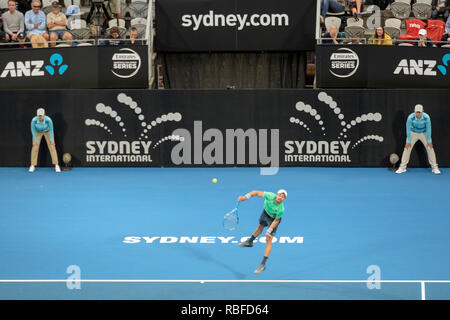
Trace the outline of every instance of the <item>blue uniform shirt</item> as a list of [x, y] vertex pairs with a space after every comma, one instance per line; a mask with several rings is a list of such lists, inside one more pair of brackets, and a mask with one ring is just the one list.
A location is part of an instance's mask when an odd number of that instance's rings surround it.
[[407, 140], [410, 144], [411, 140], [411, 132], [418, 133], [426, 133], [427, 137], [427, 142], [431, 142], [431, 121], [430, 117], [427, 113], [423, 112], [421, 117], [419, 120], [416, 116], [415, 113], [410, 114], [407, 119], [406, 128], [407, 136]]
[[50, 117], [46, 116], [44, 116], [44, 121], [43, 119], [42, 123], [36, 115], [31, 121], [31, 130], [34, 142], [37, 142], [37, 139], [36, 132], [45, 132], [49, 131], [50, 133], [50, 141], [54, 141], [53, 137], [54, 133], [53, 130], [53, 123]]

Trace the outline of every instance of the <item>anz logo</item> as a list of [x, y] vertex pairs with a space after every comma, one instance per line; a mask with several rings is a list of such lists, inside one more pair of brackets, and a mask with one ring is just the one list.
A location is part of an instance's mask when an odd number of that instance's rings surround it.
[[53, 76], [57, 74], [62, 75], [65, 73], [69, 66], [63, 63], [63, 58], [60, 54], [56, 53], [51, 56], [49, 60], [50, 64], [46, 66], [44, 60], [15, 61], [8, 62], [2, 71], [0, 78], [5, 78], [9, 77], [13, 78], [28, 77], [41, 77], [46, 75], [45, 69], [49, 75]]
[[447, 69], [450, 58], [450, 54], [445, 54], [442, 59], [442, 65], [438, 65], [438, 62], [435, 60], [426, 60], [402, 59], [399, 63], [394, 71], [394, 74], [414, 75], [433, 76], [437, 76], [438, 74], [435, 68], [437, 65], [437, 69], [444, 77], [447, 73]]

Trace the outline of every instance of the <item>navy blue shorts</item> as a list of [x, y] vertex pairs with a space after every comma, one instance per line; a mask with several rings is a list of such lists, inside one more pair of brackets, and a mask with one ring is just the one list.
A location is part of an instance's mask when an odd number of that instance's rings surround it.
[[[258, 223], [264, 227], [270, 227], [275, 218], [270, 217], [264, 209], [261, 215]], [[278, 227], [281, 222], [281, 218], [280, 217], [280, 221], [276, 228], [273, 229], [272, 234], [273, 235], [275, 235], [276, 232]]]

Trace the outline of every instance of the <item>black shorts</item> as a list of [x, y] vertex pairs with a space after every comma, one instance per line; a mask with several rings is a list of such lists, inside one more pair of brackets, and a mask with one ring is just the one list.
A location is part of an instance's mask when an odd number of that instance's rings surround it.
[[[264, 227], [270, 227], [275, 218], [270, 217], [264, 209], [261, 215], [258, 223]], [[278, 227], [281, 222], [281, 217], [278, 226], [273, 229], [272, 234], [273, 235], [275, 235], [276, 232]]]

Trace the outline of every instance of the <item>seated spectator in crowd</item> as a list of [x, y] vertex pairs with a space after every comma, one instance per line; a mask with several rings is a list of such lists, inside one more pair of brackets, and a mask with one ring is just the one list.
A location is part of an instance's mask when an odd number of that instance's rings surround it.
[[27, 39], [26, 34], [23, 32], [19, 32], [17, 36], [18, 46], [17, 48], [27, 48], [31, 47], [27, 44], [24, 43], [28, 40]]
[[129, 37], [130, 41], [127, 41], [127, 43], [132, 45], [137, 44], [142, 45], [143, 43], [143, 41], [141, 40], [137, 40], [138, 38], [138, 32], [137, 28], [133, 27], [131, 27], [129, 33]]
[[106, 36], [106, 39], [108, 39], [107, 44], [112, 45], [119, 45], [123, 44], [121, 39], [120, 38], [120, 33], [119, 28], [114, 26], [110, 28], [109, 35]]
[[374, 35], [371, 39], [369, 43], [371, 44], [378, 45], [391, 45], [393, 44], [390, 36], [387, 34], [382, 26], [378, 26], [380, 27], [377, 27]]
[[450, 15], [447, 19], [445, 27], [445, 31], [446, 33], [450, 33]]
[[15, 0], [8, 0], [8, 11], [2, 14], [3, 27], [5, 34], [5, 40], [8, 42], [16, 42], [18, 33], [24, 32], [24, 16], [21, 12], [16, 10], [16, 4]]
[[363, 5], [362, 0], [349, 0], [349, 5], [352, 16], [357, 20], [361, 17], [361, 13], [363, 10]]
[[430, 18], [435, 19], [439, 16], [443, 16], [445, 20], [449, 17], [450, 7], [450, 0], [433, 0], [432, 5], [432, 14]]
[[415, 42], [415, 46], [422, 47], [432, 47], [434, 46], [432, 41], [431, 39], [427, 37], [427, 32], [425, 29], [421, 29], [418, 34], [418, 38], [414, 40], [419, 40]]
[[321, 16], [323, 20], [326, 17], [327, 13], [327, 12], [331, 12], [335, 13], [345, 11], [345, 7], [340, 3], [335, 0], [321, 0]]
[[333, 25], [331, 26], [330, 27], [329, 32], [325, 33], [323, 36], [324, 39], [322, 41], [323, 44], [340, 44], [344, 41], [341, 39], [337, 39], [340, 38], [344, 38], [344, 34], [338, 31], [338, 30], [337, 26]]
[[443, 45], [450, 44], [450, 33], [446, 33], [442, 36], [441, 41], [442, 43], [439, 45]]
[[362, 44], [360, 40], [361, 39], [356, 36], [352, 36], [351, 41], [350, 45], [351, 44]]
[[46, 16], [44, 12], [40, 10], [42, 4], [37, 0], [33, 0], [31, 4], [32, 9], [26, 12], [25, 17], [25, 24], [27, 32], [27, 36], [31, 41], [34, 36], [40, 35], [47, 41], [49, 40], [49, 36], [46, 30]]
[[[48, 27], [50, 41], [66, 40], [68, 45], [72, 45], [72, 37], [71, 33], [67, 29], [67, 19], [65, 14], [60, 11], [60, 6], [58, 1], [54, 1], [52, 4], [52, 11], [47, 16], [47, 29]], [[50, 47], [53, 47], [57, 44], [54, 42], [49, 42]]]

